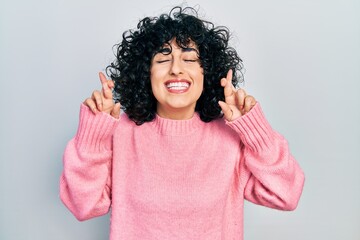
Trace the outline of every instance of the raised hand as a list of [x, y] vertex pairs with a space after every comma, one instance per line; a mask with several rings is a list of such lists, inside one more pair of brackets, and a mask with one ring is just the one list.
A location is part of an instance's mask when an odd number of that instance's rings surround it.
[[102, 85], [102, 90], [100, 91], [96, 90], [92, 93], [91, 97], [86, 99], [84, 102], [85, 105], [89, 107], [94, 114], [98, 113], [99, 112], [104, 112], [109, 114], [115, 118], [119, 118], [120, 112], [120, 103], [114, 103], [113, 98], [112, 90], [114, 87], [114, 82], [111, 80], [106, 79], [105, 75], [101, 72], [99, 74], [100, 81]]
[[245, 90], [241, 89], [236, 89], [232, 84], [232, 70], [229, 70], [226, 77], [221, 79], [221, 84], [224, 88], [225, 101], [219, 101], [219, 104], [225, 117], [228, 121], [232, 121], [245, 114], [251, 110], [256, 103], [256, 101], [254, 97], [246, 94]]

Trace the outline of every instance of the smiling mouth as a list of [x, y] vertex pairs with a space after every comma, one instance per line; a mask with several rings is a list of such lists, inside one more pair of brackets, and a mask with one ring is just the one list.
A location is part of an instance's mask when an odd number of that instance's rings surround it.
[[166, 87], [169, 92], [174, 93], [181, 93], [185, 92], [189, 89], [190, 85], [191, 84], [187, 81], [167, 81], [165, 84]]

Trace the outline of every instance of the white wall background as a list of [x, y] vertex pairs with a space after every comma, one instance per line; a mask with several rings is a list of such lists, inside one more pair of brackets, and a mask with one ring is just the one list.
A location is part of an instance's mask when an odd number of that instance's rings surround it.
[[[270, 123], [288, 139], [293, 153], [306, 173], [306, 183], [301, 201], [296, 212], [284, 212], [273, 210], [247, 203], [245, 207], [245, 239], [310, 240], [360, 240], [360, 16], [360, 0], [254, 0], [250, 1], [236, 0], [211, 1], [207, 0], [188, 0], [188, 6], [201, 5], [200, 15], [220, 25], [227, 25], [233, 31], [233, 43], [243, 59], [247, 70], [245, 75], [246, 89], [260, 101]], [[84, 240], [108, 239], [109, 215], [84, 222], [78, 222], [62, 204], [58, 196], [58, 181], [62, 167], [62, 153], [67, 141], [76, 133], [79, 105], [94, 89], [99, 87], [97, 75], [113, 59], [112, 46], [119, 41], [124, 30], [134, 27], [142, 17], [166, 12], [181, 1], [158, 0], [154, 1], [88, 0], [0, 0], [0, 240], [47, 240], [51, 239]]]

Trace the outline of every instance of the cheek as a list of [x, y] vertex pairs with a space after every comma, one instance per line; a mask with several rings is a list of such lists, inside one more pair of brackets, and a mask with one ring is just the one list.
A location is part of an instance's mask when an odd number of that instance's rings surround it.
[[203, 88], [204, 84], [204, 77], [202, 69], [201, 72], [198, 71], [194, 73], [195, 79], [197, 80], [195, 80], [198, 86], [198, 87]]
[[150, 77], [151, 88], [154, 95], [156, 95], [157, 91], [157, 87], [158, 89], [156, 82], [153, 77]]
[[157, 100], [158, 100], [161, 94], [161, 90], [160, 90], [161, 88], [159, 78], [157, 78], [157, 76], [153, 74], [150, 75], [150, 80], [152, 93]]
[[158, 73], [155, 69], [151, 68], [150, 71], [150, 78], [151, 88], [154, 89], [154, 86], [155, 88], [157, 81], [158, 83], [157, 79], [159, 79], [158, 75], [157, 73]]
[[150, 68], [150, 79], [152, 84], [155, 84], [160, 82], [164, 77], [164, 70], [161, 68], [157, 67], [154, 67]]
[[160, 85], [160, 83], [161, 85], [163, 81], [163, 77], [157, 72], [158, 73], [152, 74], [150, 75], [150, 79], [151, 85], [152, 87], [156, 87]]
[[200, 87], [198, 88], [200, 88], [200, 92], [202, 92], [199, 94], [202, 94], [204, 90], [204, 78], [202, 78], [200, 83]]

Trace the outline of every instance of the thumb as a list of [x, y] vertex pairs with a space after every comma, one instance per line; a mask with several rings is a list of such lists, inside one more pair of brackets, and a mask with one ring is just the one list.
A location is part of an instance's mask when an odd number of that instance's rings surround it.
[[119, 102], [117, 102], [114, 106], [110, 114], [115, 118], [118, 119], [120, 115], [120, 110], [121, 106]]
[[228, 104], [223, 101], [219, 101], [218, 103], [221, 108], [223, 113], [226, 120], [230, 121], [234, 120], [232, 119], [233, 117], [233, 111]]

